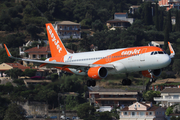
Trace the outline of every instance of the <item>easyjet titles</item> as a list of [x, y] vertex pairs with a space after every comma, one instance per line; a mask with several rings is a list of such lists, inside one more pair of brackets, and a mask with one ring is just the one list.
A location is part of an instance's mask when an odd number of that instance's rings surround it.
[[55, 45], [59, 53], [63, 50], [62, 49], [58, 43], [59, 43], [59, 40], [56, 40], [55, 35], [54, 37], [54, 33], [52, 33], [52, 29], [51, 31], [50, 26], [47, 26], [47, 28], [51, 37], [51, 38]]
[[123, 55], [128, 55], [135, 54], [139, 54], [141, 49], [136, 50], [138, 49], [133, 49], [135, 50], [124, 51], [120, 54]]

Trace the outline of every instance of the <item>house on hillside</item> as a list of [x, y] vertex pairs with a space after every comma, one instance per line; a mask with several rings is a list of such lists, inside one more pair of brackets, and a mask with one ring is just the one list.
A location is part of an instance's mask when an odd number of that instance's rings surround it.
[[137, 12], [139, 7], [141, 6], [138, 5], [132, 5], [131, 7], [130, 5], [129, 12], [131, 14], [135, 14], [135, 12]]
[[162, 7], [166, 7], [166, 10], [171, 10], [169, 9], [174, 8], [180, 10], [180, 0], [159, 0], [159, 6]]
[[165, 88], [165, 89], [161, 91], [161, 97], [154, 97], [154, 101], [158, 102], [157, 103], [157, 104], [160, 103], [161, 103], [161, 106], [164, 107], [168, 107], [176, 104], [180, 104], [180, 88]]
[[81, 25], [78, 23], [73, 22], [69, 21], [60, 21], [62, 22], [56, 21], [54, 25], [55, 31], [57, 32], [61, 39], [70, 39], [68, 38], [80, 39], [81, 37], [81, 31], [80, 33], [81, 29]]
[[123, 108], [124, 106], [128, 106], [128, 105], [132, 104], [132, 103], [140, 100], [140, 96], [138, 92], [133, 92], [123, 91], [119, 89], [100, 89], [98, 90], [93, 90], [89, 91], [89, 99], [91, 102], [92, 103], [96, 106], [120, 106], [118, 107]]
[[120, 120], [165, 120], [165, 109], [162, 108], [158, 106], [154, 106], [151, 102], [136, 102], [122, 109], [120, 113]]
[[152, 41], [147, 45], [152, 46], [154, 46], [162, 48], [164, 45], [164, 41]]
[[[50, 48], [49, 46], [42, 47], [41, 48], [38, 44], [37, 47], [35, 47], [28, 49], [24, 51], [28, 56], [29, 59], [39, 59], [46, 58], [44, 59], [51, 57], [51, 53]], [[67, 48], [66, 48], [68, 52], [73, 53], [74, 53], [74, 51]]]
[[134, 21], [134, 18], [128, 18], [128, 14], [126, 13], [115, 13], [114, 15], [114, 19], [112, 20], [108, 20], [106, 23], [106, 27], [107, 25], [108, 29], [113, 28], [118, 28], [116, 27], [122, 28], [126, 28], [130, 26]]
[[153, 83], [152, 84], [152, 90], [155, 91], [161, 91], [166, 88], [180, 88], [180, 79], [167, 78], [169, 79], [158, 80]]
[[17, 68], [23, 70], [21, 71], [25, 71], [25, 69], [30, 69], [30, 67], [26, 67], [22, 65], [19, 63], [4, 63], [0, 64], [0, 69], [1, 77], [5, 77], [5, 76], [4, 72], [11, 69]]
[[33, 46], [31, 45], [35, 42], [39, 44], [42, 44], [43, 41], [45, 44], [46, 45], [48, 45], [48, 40], [42, 40], [34, 41], [30, 40], [28, 41], [24, 44], [22, 45], [24, 46], [20, 46], [19, 49], [19, 55], [22, 56], [26, 56], [24, 55], [25, 53], [24, 52], [26, 47], [28, 47]]
[[37, 47], [35, 47], [28, 49], [24, 51], [28, 56], [29, 59], [38, 59], [47, 58], [51, 57], [50, 49], [49, 46], [44, 47], [40, 47], [38, 44]]

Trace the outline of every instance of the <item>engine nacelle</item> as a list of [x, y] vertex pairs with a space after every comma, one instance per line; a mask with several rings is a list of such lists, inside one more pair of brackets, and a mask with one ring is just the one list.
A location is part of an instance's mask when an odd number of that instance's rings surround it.
[[[154, 78], [160, 76], [162, 70], [160, 69], [156, 69], [151, 71], [153, 79]], [[147, 71], [142, 71], [142, 75], [146, 77], [151, 78], [151, 75], [149, 70], [145, 70]]]
[[88, 72], [87, 73], [88, 76], [93, 79], [102, 79], [107, 77], [108, 72], [106, 68], [104, 67], [99, 66], [97, 67], [93, 67], [89, 68]]

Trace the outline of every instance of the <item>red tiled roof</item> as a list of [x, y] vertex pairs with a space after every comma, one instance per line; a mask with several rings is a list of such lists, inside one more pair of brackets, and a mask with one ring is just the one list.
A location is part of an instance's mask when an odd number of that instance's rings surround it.
[[158, 106], [153, 106], [149, 108], [151, 109], [145, 110], [129, 110], [127, 105], [126, 107], [121, 110], [122, 111], [154, 111], [158, 109], [158, 108], [162, 108]]
[[118, 19], [114, 19], [112, 20], [108, 20], [107, 23], [116, 23], [120, 22], [123, 23], [124, 22], [129, 23], [129, 21], [122, 20]]
[[139, 103], [147, 107], [151, 107], [149, 106], [145, 103], [141, 102]]
[[19, 63], [4, 63], [14, 68], [18, 68], [22, 70], [23, 71], [26, 69], [30, 69], [30, 67], [26, 67], [22, 65]]
[[30, 53], [34, 53], [45, 52], [50, 51], [50, 50], [49, 46], [45, 46], [47, 47], [35, 47], [25, 50], [24, 52]]
[[70, 53], [74, 53], [74, 51], [70, 49], [66, 48], [66, 50]]
[[121, 15], [126, 14], [128, 13], [126, 13], [114, 13], [117, 14], [123, 14]]
[[132, 101], [137, 101], [137, 98], [95, 98], [95, 100], [103, 100], [101, 101], [106, 100], [119, 100]]
[[[41, 53], [42, 54], [46, 54], [49, 50], [50, 52], [50, 47], [48, 46], [44, 47], [41, 47], [37, 48], [39, 47], [34, 47], [26, 50], [23, 52], [34, 54]], [[67, 48], [66, 48], [68, 52], [73, 53], [74, 53], [74, 51]]]
[[180, 93], [180, 88], [165, 88], [165, 89], [160, 92], [162, 93]]

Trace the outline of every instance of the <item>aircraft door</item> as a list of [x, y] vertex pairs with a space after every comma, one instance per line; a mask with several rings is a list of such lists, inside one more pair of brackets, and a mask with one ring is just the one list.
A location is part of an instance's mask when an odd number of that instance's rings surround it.
[[141, 62], [145, 61], [145, 55], [147, 48], [144, 48], [141, 52], [140, 57], [140, 61], [143, 61]]

